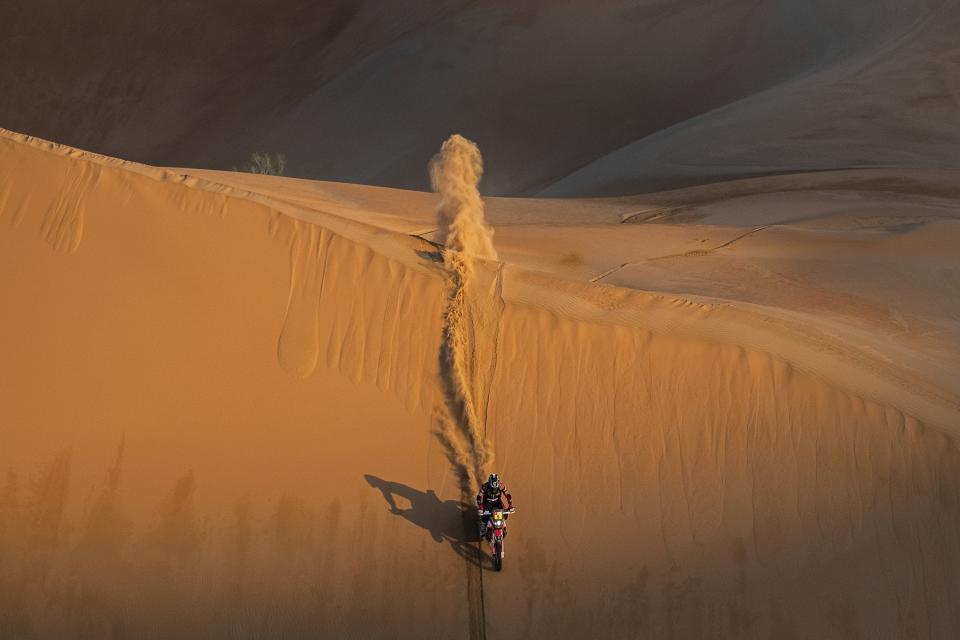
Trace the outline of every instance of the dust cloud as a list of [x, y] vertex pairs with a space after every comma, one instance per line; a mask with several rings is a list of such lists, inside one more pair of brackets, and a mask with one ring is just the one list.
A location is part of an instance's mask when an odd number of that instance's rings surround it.
[[429, 164], [433, 188], [442, 196], [437, 215], [443, 262], [448, 274], [448, 301], [444, 312], [443, 335], [440, 358], [447, 412], [437, 417], [437, 433], [463, 489], [468, 491], [471, 479], [478, 484], [482, 481], [485, 468], [492, 463], [492, 452], [484, 436], [485, 424], [479, 413], [474, 391], [478, 360], [486, 357], [476, 343], [475, 313], [472, 309], [475, 303], [483, 304], [483, 300], [471, 300], [471, 283], [474, 276], [476, 259], [496, 260], [497, 256], [493, 243], [493, 230], [484, 222], [484, 210], [478, 187], [483, 171], [482, 157], [476, 144], [456, 134], [445, 141], [440, 151]]
[[476, 144], [455, 133], [442, 146], [441, 150], [430, 162], [430, 172], [433, 189], [441, 195], [441, 201], [437, 213], [439, 232], [439, 242], [445, 245], [444, 257], [446, 262], [452, 251], [462, 255], [496, 260], [497, 254], [493, 245], [493, 230], [484, 222], [484, 210], [478, 187], [483, 171], [482, 157]]

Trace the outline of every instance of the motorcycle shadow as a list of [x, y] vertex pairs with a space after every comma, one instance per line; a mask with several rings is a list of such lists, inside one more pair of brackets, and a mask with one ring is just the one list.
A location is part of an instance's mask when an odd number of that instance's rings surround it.
[[474, 536], [477, 540], [470, 542], [463, 542], [452, 540], [449, 541], [452, 548], [457, 554], [473, 565], [485, 570], [492, 570], [494, 567], [492, 558], [488, 550], [488, 546], [486, 541], [479, 544], [479, 536]]
[[[487, 552], [488, 544], [480, 541], [475, 507], [460, 501], [452, 500], [441, 501], [433, 490], [421, 491], [404, 484], [385, 480], [366, 473], [364, 477], [370, 486], [380, 491], [391, 513], [427, 531], [436, 543], [448, 543], [456, 554], [472, 564], [482, 568], [492, 568], [492, 560]], [[397, 502], [398, 497], [410, 504], [409, 508], [404, 508]]]

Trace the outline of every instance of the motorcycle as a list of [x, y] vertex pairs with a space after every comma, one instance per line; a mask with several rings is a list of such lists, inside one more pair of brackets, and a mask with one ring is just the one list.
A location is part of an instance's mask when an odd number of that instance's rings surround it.
[[501, 509], [495, 509], [491, 511], [484, 510], [480, 512], [481, 518], [489, 516], [489, 521], [486, 528], [485, 536], [491, 545], [491, 551], [494, 567], [496, 571], [501, 571], [504, 554], [504, 540], [506, 533], [506, 528], [507, 516], [515, 512], [515, 506], [507, 510]]

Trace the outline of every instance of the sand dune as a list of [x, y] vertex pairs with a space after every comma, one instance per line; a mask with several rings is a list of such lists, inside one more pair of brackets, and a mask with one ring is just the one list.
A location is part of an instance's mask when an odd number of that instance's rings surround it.
[[256, 151], [285, 152], [290, 175], [422, 189], [430, 186], [422, 168], [448, 134], [457, 130], [480, 144], [488, 161], [485, 194], [620, 195], [716, 179], [784, 171], [882, 166], [942, 168], [955, 161], [958, 130], [956, 33], [960, 26], [957, 5], [949, 0], [847, 0], [828, 2], [777, 2], [673, 0], [490, 0], [482, 2], [428, 0], [289, 2], [278, 8], [258, 0], [171, 1], [149, 8], [119, 0], [95, 0], [71, 4], [53, 0], [7, 0], [0, 9], [0, 124], [7, 128], [133, 160], [156, 164], [231, 169]]
[[[960, 629], [960, 210], [959, 7], [948, 0], [804, 2], [580, 0], [231, 3], [174, 0], [149, 8], [115, 0], [74, 3], [14, 0], [0, 6], [0, 126], [0, 143], [0, 638], [255, 638], [271, 637], [510, 638], [953, 638]], [[476, 478], [495, 465], [516, 497], [504, 573], [493, 573], [477, 542], [471, 503]], [[255, 151], [284, 152], [292, 177], [282, 178], [229, 172]], [[466, 141], [452, 142], [434, 166], [432, 195], [426, 164], [453, 130], [484, 149], [484, 196], [540, 195], [536, 198], [478, 197], [479, 166]]]
[[867, 11], [876, 22], [864, 31], [878, 36], [849, 46], [827, 64], [813, 66], [770, 87], [646, 136], [594, 161], [543, 191], [543, 195], [602, 195], [631, 194], [654, 185], [696, 184], [722, 179], [785, 172], [867, 168], [955, 168], [960, 137], [960, 57], [955, 35], [960, 25], [960, 7], [954, 2], [936, 0], [923, 3], [903, 3], [886, 14]]
[[474, 269], [500, 283], [472, 301], [496, 339], [472, 340], [472, 359], [489, 367], [483, 433], [517, 500], [504, 573], [483, 572], [457, 477], [435, 432], [446, 405], [440, 366], [450, 276], [435, 243], [437, 196], [417, 192], [132, 164], [4, 131], [0, 139], [0, 287], [5, 317], [0, 342], [0, 635], [7, 637], [623, 637], [952, 637], [960, 625], [960, 486], [957, 297], [960, 270], [954, 249], [960, 227], [955, 173], [866, 171], [767, 178], [610, 200], [486, 200], [499, 262], [476, 259]]

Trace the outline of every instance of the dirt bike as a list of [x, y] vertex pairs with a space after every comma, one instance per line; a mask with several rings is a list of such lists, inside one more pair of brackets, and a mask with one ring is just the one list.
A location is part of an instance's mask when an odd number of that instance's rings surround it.
[[509, 510], [495, 509], [492, 511], [480, 511], [481, 518], [489, 516], [489, 521], [486, 527], [485, 536], [491, 545], [491, 551], [494, 567], [496, 571], [501, 571], [504, 554], [504, 540], [506, 533], [506, 528], [507, 516], [515, 512], [515, 508], [511, 507]]

